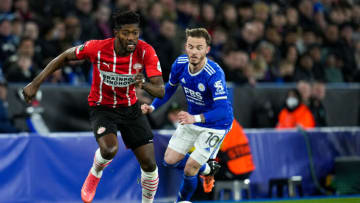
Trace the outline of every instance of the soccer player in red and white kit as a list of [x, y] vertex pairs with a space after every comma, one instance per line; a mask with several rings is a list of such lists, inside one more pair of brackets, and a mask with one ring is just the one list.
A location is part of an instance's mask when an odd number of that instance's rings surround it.
[[[31, 102], [41, 84], [50, 75], [69, 61], [87, 59], [93, 63], [93, 79], [90, 93], [88, 97], [91, 124], [99, 147], [95, 153], [93, 165], [83, 185], [81, 192], [82, 200], [86, 203], [92, 202], [104, 168], [112, 161], [118, 150], [117, 130], [120, 130], [123, 141], [128, 148], [132, 149], [141, 167], [142, 203], [153, 203], [159, 180], [155, 159], [153, 141], [153, 135], [148, 122], [142, 113], [137, 98], [135, 90], [136, 86], [143, 89], [153, 96], [161, 98], [164, 96], [164, 85], [159, 60], [153, 48], [145, 42], [139, 39], [140, 30], [139, 25], [139, 15], [134, 12], [128, 11], [123, 13], [115, 12], [113, 16], [115, 37], [103, 40], [91, 40], [80, 46], [71, 48], [67, 50], [51, 61], [37, 77], [23, 89], [23, 95], [27, 102]], [[147, 82], [142, 72], [143, 68], [148, 78]]]

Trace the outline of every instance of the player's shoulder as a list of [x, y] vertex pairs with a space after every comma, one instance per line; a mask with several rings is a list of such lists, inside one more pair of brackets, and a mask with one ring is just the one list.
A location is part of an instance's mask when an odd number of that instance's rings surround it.
[[85, 42], [83, 46], [91, 48], [95, 48], [100, 49], [104, 47], [111, 46], [114, 40], [114, 38], [106, 38], [108, 39], [98, 40], [90, 40], [86, 42]]
[[208, 58], [207, 57], [207, 62], [204, 68], [205, 70], [210, 76], [215, 75], [224, 74], [223, 70], [222, 69], [219, 65], [219, 64], [212, 60]]

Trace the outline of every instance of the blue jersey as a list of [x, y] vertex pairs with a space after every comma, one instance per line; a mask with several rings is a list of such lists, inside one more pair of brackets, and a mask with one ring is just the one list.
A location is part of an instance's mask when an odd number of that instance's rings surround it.
[[[228, 97], [228, 91], [226, 87], [225, 74], [218, 64], [207, 58], [205, 66], [201, 70], [196, 73], [192, 74], [189, 69], [189, 61], [187, 55], [182, 55], [176, 59], [172, 66], [169, 83], [172, 87], [181, 84], [187, 101], [188, 107], [188, 112], [193, 115], [204, 114], [206, 122], [204, 123], [194, 123], [194, 125], [210, 128], [221, 129], [227, 129], [231, 126], [233, 119], [233, 110]], [[206, 113], [216, 109], [214, 108], [221, 108], [221, 112], [225, 114], [223, 119], [219, 120], [215, 118], [209, 118], [206, 116], [216, 117], [216, 114], [211, 114], [207, 115]], [[217, 103], [222, 105], [219, 107], [215, 104]]]

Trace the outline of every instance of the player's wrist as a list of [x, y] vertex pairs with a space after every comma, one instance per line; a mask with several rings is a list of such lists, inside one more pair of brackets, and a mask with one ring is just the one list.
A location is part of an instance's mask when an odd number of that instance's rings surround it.
[[194, 115], [195, 123], [201, 123], [202, 121], [201, 116], [199, 113], [198, 115]]
[[152, 105], [149, 106], [152, 112], [153, 111], [155, 110], [155, 107]]

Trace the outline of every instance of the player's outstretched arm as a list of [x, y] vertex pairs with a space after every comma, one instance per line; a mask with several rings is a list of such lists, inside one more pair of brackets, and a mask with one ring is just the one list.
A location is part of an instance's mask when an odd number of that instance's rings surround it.
[[146, 91], [151, 95], [158, 98], [163, 98], [165, 94], [165, 91], [164, 84], [163, 80], [161, 76], [155, 76], [150, 78], [149, 77], [150, 82], [146, 82], [142, 84], [142, 88]]
[[23, 88], [23, 95], [26, 102], [30, 103], [34, 97], [41, 84], [42, 84], [45, 79], [58, 69], [60, 68], [69, 61], [78, 59], [76, 57], [75, 51], [76, 47], [72, 47], [62, 53], [54, 59], [42, 70], [40, 74], [35, 77], [32, 82], [27, 85]]

